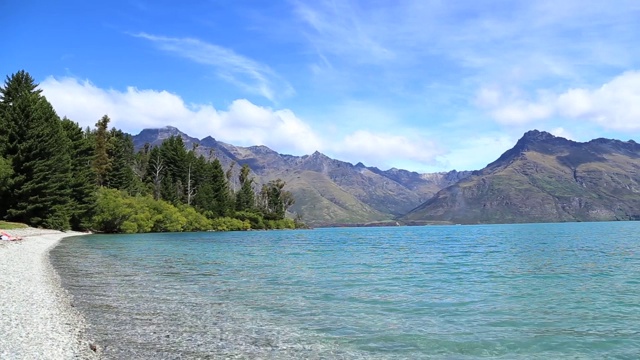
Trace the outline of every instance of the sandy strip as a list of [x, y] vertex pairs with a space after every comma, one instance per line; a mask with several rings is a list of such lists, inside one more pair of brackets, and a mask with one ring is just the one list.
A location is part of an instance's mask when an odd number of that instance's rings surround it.
[[21, 241], [0, 241], [0, 359], [91, 359], [97, 357], [89, 348], [89, 342], [82, 338], [85, 326], [84, 320], [71, 305], [70, 296], [60, 287], [60, 280], [48, 259], [48, 252], [64, 237], [84, 234], [73, 232], [62, 233], [57, 231], [28, 228], [30, 229], [7, 230], [11, 235], [24, 237]]

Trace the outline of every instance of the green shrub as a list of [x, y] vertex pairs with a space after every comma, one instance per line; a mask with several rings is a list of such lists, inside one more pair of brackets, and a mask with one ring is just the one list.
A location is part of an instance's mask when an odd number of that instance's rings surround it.
[[237, 231], [248, 230], [251, 228], [251, 224], [247, 221], [243, 221], [235, 218], [225, 217], [221, 217], [212, 220], [211, 228], [216, 231]]
[[243, 221], [249, 221], [251, 229], [265, 229], [266, 227], [263, 218], [261, 214], [245, 211], [239, 211], [235, 213], [234, 217]]
[[178, 209], [185, 218], [186, 222], [183, 231], [204, 231], [212, 229], [212, 222], [204, 215], [199, 213], [192, 207], [185, 205], [181, 205]]

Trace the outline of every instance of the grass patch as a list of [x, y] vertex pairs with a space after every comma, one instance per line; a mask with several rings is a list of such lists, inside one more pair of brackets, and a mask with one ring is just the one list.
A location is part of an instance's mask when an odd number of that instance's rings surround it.
[[20, 229], [29, 227], [25, 224], [21, 223], [10, 222], [4, 221], [0, 221], [0, 229], [10, 230], [13, 229]]

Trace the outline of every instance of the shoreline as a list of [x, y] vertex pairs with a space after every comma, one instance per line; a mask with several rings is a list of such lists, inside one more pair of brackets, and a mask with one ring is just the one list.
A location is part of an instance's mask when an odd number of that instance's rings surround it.
[[73, 307], [70, 294], [62, 288], [59, 276], [51, 264], [49, 258], [49, 253], [63, 238], [87, 234], [79, 232], [64, 232], [42, 229], [26, 228], [9, 230], [10, 235], [22, 237], [20, 241], [3, 241], [0, 245], [0, 358], [41, 359], [97, 359], [99, 355], [90, 350], [90, 342], [84, 338], [86, 323], [81, 314]]

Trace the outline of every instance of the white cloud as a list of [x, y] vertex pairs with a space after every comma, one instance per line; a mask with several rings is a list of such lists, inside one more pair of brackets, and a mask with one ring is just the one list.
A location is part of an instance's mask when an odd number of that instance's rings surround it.
[[101, 89], [90, 82], [69, 78], [58, 79], [50, 77], [40, 84], [44, 94], [60, 116], [65, 116], [85, 127], [92, 127], [106, 113], [111, 119], [111, 126], [135, 135], [144, 128], [156, 128], [171, 125], [192, 136], [203, 138], [210, 135], [219, 140], [241, 146], [265, 145], [279, 152], [298, 155], [309, 154], [316, 150], [353, 162], [361, 161], [372, 166], [393, 166], [395, 161], [412, 161], [423, 164], [435, 164], [435, 158], [443, 153], [434, 142], [390, 133], [377, 133], [366, 131], [356, 131], [346, 135], [334, 134], [322, 136], [315, 132], [313, 128], [289, 109], [273, 109], [256, 105], [245, 99], [239, 99], [232, 102], [226, 110], [219, 110], [210, 105], [202, 104], [186, 104], [180, 96], [165, 91], [145, 90], [129, 87], [124, 91]]
[[323, 142], [315, 133], [309, 125], [299, 118], [290, 109], [274, 110], [269, 108], [258, 106], [245, 99], [239, 99], [232, 103], [227, 111], [218, 111], [219, 119], [214, 125], [209, 127], [211, 134], [218, 138], [236, 145], [266, 145], [279, 152], [310, 153], [322, 147]]
[[552, 113], [553, 109], [545, 103], [539, 103], [516, 102], [511, 104], [507, 104], [499, 107], [491, 112], [492, 117], [502, 124], [525, 124], [535, 120], [538, 120], [548, 118]]
[[443, 150], [438, 147], [436, 143], [399, 135], [374, 133], [362, 130], [358, 130], [346, 136], [342, 142], [333, 146], [333, 151], [346, 157], [353, 162], [360, 161], [368, 165], [370, 164], [390, 166], [397, 159], [432, 165], [436, 163], [436, 157], [443, 154]]
[[502, 99], [502, 94], [498, 89], [494, 88], [486, 87], [482, 87], [478, 92], [476, 99], [476, 104], [482, 107], [494, 107], [499, 105]]
[[126, 130], [156, 126], [163, 126], [179, 119], [185, 119], [192, 115], [180, 97], [165, 91], [139, 90], [133, 87], [128, 87], [124, 92], [100, 89], [88, 81], [80, 82], [73, 78], [64, 78], [60, 80], [50, 77], [40, 84], [44, 94], [54, 107], [60, 116], [66, 116], [79, 123], [83, 126], [93, 126], [102, 115], [108, 114], [112, 120], [112, 125]]
[[236, 53], [230, 49], [191, 38], [176, 38], [152, 35], [144, 33], [134, 34], [134, 36], [148, 40], [163, 50], [202, 64], [213, 66], [220, 77], [245, 91], [263, 96], [272, 101], [293, 95], [294, 89], [288, 82], [276, 73], [268, 66]]
[[560, 95], [557, 100], [557, 106], [559, 114], [569, 117], [593, 121], [606, 128], [618, 130], [635, 130], [640, 129], [640, 71], [630, 71], [618, 76], [609, 82], [596, 89], [572, 89]]
[[561, 93], [553, 94], [546, 92], [539, 93], [537, 99], [530, 101], [524, 100], [517, 96], [506, 96], [493, 90], [481, 89], [476, 98], [476, 103], [488, 110], [489, 114], [499, 123], [513, 125], [525, 124], [557, 117], [589, 121], [607, 129], [618, 130], [640, 130], [640, 71], [628, 71], [597, 88], [572, 88]]
[[562, 127], [558, 127], [548, 131], [552, 134], [559, 137], [562, 137], [569, 140], [574, 140], [575, 142], [575, 137], [568, 131]]
[[66, 116], [84, 126], [93, 126], [105, 113], [112, 119], [111, 126], [134, 134], [145, 128], [155, 128], [171, 125], [180, 129], [190, 135], [202, 138], [211, 135], [221, 140], [240, 145], [266, 145], [282, 151], [299, 152], [313, 152], [321, 146], [321, 142], [308, 125], [289, 110], [274, 110], [256, 105], [245, 99], [241, 99], [233, 101], [227, 110], [218, 110], [210, 105], [188, 105], [177, 95], [166, 91], [142, 90], [130, 87], [124, 92], [111, 89], [107, 90], [99, 88], [88, 81], [81, 82], [73, 78], [57, 79], [50, 77], [40, 84], [44, 94], [54, 107], [60, 116]]

